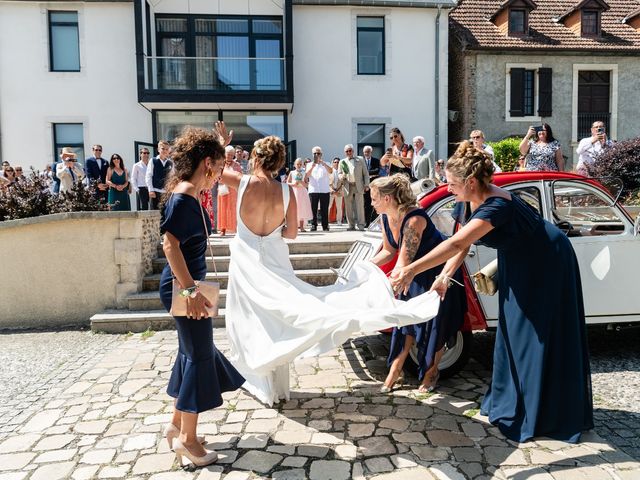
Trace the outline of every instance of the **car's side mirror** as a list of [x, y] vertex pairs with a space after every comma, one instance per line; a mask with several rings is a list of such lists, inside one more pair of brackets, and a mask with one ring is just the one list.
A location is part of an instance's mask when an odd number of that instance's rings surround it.
[[634, 223], [634, 236], [638, 236], [640, 233], [640, 213], [638, 213]]

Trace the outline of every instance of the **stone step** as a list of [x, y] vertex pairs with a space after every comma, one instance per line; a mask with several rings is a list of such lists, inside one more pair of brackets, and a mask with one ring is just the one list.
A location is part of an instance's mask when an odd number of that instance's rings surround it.
[[[161, 310], [164, 308], [161, 302], [159, 292], [155, 291], [142, 292], [130, 295], [126, 298], [128, 310], [131, 311]], [[219, 304], [219, 308], [224, 308], [226, 301], [226, 296], [227, 290], [223, 288], [220, 292]]]
[[[335, 283], [337, 276], [331, 269], [313, 269], [309, 270], [296, 270], [295, 272], [297, 276], [306, 282], [318, 286], [323, 286]], [[159, 288], [160, 274], [147, 275], [143, 280], [143, 291], [157, 291]], [[221, 289], [226, 289], [228, 282], [228, 272], [218, 272], [218, 280]], [[214, 281], [216, 279], [216, 275], [209, 271], [206, 276], [206, 280]]]
[[[175, 329], [175, 322], [172, 316], [164, 310], [156, 310], [140, 312], [133, 312], [126, 310], [107, 310], [90, 318], [92, 332], [101, 332], [115, 334], [125, 334], [129, 332], [136, 333], [152, 330], [157, 331]], [[215, 327], [224, 327], [224, 310], [220, 309], [217, 317], [212, 320]]]
[[[346, 254], [354, 242], [351, 238], [343, 240], [333, 240], [328, 241], [325, 239], [315, 241], [311, 240], [307, 241], [287, 241], [290, 254], [312, 254], [335, 253], [341, 253]], [[219, 243], [219, 240], [210, 240], [212, 247], [214, 257], [223, 256], [230, 256], [229, 242]], [[162, 249], [162, 243], [158, 247], [158, 257], [164, 257], [164, 252]]]
[[[347, 254], [345, 253], [307, 253], [303, 254], [291, 254], [290, 259], [294, 269], [301, 270], [339, 268]], [[230, 258], [229, 256], [219, 256], [214, 258], [218, 272], [224, 272], [228, 271]], [[167, 262], [166, 258], [162, 257], [153, 260], [153, 273], [161, 273]], [[214, 272], [213, 263], [208, 255], [207, 260], [208, 272]]]

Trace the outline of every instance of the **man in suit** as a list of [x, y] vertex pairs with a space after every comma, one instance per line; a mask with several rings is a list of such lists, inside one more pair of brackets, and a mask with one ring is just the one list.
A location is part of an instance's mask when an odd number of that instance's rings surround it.
[[341, 176], [344, 182], [343, 186], [347, 219], [349, 226], [347, 230], [365, 230], [364, 192], [369, 190], [370, 177], [364, 161], [361, 157], [355, 156], [352, 144], [349, 144], [344, 146], [345, 157], [340, 162], [340, 166]]
[[148, 188], [151, 205], [151, 210], [158, 210], [162, 194], [165, 192], [164, 186], [167, 176], [173, 165], [173, 163], [170, 158], [170, 144], [162, 140], [158, 142], [158, 155], [151, 160], [148, 165], [145, 177], [146, 183]]
[[65, 147], [62, 149], [61, 156], [62, 162], [56, 164], [56, 174], [60, 182], [59, 193], [65, 193], [71, 191], [74, 184], [78, 181], [84, 179], [84, 170], [77, 162], [77, 156], [71, 147]]
[[412, 167], [412, 177], [417, 180], [430, 179], [435, 180], [435, 161], [433, 151], [426, 149], [424, 137], [420, 136], [415, 136], [413, 140], [414, 153]]
[[107, 171], [110, 163], [102, 157], [102, 153], [103, 149], [101, 145], [97, 144], [92, 147], [93, 156], [86, 159], [85, 164], [84, 171], [89, 184], [96, 183], [96, 196], [105, 203], [107, 202], [108, 186], [106, 182]]
[[[380, 160], [372, 156], [373, 148], [367, 144], [363, 149], [363, 157], [371, 181], [372, 181], [379, 176]], [[365, 224], [367, 228], [373, 219], [374, 211], [371, 202], [370, 191], [367, 189], [364, 194]]]

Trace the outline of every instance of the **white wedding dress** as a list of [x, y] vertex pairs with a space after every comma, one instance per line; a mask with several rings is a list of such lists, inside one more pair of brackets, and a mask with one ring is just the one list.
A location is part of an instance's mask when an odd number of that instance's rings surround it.
[[[281, 235], [282, 225], [266, 236], [256, 235], [245, 226], [240, 215], [240, 209], [250, 176], [243, 175], [237, 194], [237, 233], [230, 245], [231, 257], [226, 302], [226, 326], [231, 348], [229, 359], [246, 380], [244, 387], [264, 403], [271, 405], [281, 399], [289, 399], [289, 363], [298, 357], [318, 355], [336, 348], [357, 332], [364, 332], [424, 322], [437, 314], [440, 301], [436, 292], [423, 294], [406, 302], [395, 299], [388, 280], [383, 272], [370, 262], [361, 262], [354, 267], [346, 283], [320, 287], [311, 285], [296, 277], [289, 258], [289, 249]], [[284, 206], [283, 221], [289, 202], [289, 189], [287, 184], [282, 184]]]

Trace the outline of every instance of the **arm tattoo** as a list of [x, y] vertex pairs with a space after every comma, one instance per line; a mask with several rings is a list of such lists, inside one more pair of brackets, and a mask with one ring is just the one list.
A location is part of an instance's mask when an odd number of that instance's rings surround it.
[[421, 233], [413, 226], [408, 224], [404, 226], [403, 234], [402, 249], [404, 252], [404, 257], [405, 265], [407, 265], [413, 261], [414, 261], [418, 248], [420, 244], [421, 237]]

